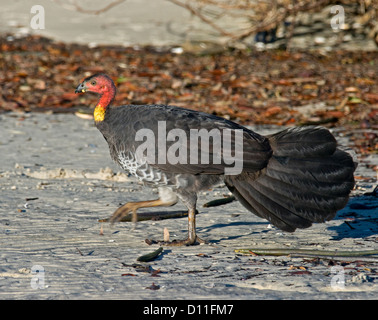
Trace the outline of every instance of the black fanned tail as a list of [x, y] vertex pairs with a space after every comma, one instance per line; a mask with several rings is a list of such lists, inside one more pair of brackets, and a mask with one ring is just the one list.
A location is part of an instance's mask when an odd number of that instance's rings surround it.
[[335, 138], [327, 129], [318, 127], [306, 127], [302, 128], [290, 128], [268, 137], [273, 153], [266, 167], [258, 174], [244, 174], [236, 176], [226, 176], [226, 184], [240, 202], [248, 209], [259, 216], [268, 220], [274, 225], [282, 230], [292, 232], [297, 228], [307, 228], [314, 222], [324, 222], [333, 218], [338, 210], [342, 209], [348, 201], [349, 195], [354, 186], [354, 179], [353, 174], [355, 167], [352, 157], [347, 153], [338, 149]]

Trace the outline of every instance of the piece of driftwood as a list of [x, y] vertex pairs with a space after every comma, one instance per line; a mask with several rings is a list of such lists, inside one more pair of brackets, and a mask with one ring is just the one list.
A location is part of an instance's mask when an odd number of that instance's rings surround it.
[[160, 246], [158, 249], [152, 252], [141, 256], [137, 258], [137, 261], [144, 262], [148, 262], [153, 260], [158, 257], [158, 256], [163, 250], [162, 246], [161, 248]]
[[234, 196], [229, 196], [231, 197], [227, 197], [214, 200], [208, 202], [203, 205], [203, 207], [211, 207], [218, 206], [230, 203], [237, 200], [236, 199]]
[[[178, 211], [170, 211], [148, 212], [138, 212], [137, 215], [137, 221], [155, 220], [159, 220], [176, 218], [187, 217], [189, 212], [180, 210]], [[127, 215], [120, 220], [120, 222], [132, 222], [132, 215]], [[102, 222], [109, 222], [110, 218], [106, 218], [104, 219], [100, 219], [97, 221]], [[198, 212], [195, 213], [198, 214]]]
[[246, 248], [244, 249], [235, 249], [236, 254], [237, 253], [249, 255], [268, 256], [289, 256], [304, 257], [330, 257], [328, 258], [337, 257], [361, 257], [373, 255], [378, 255], [378, 250], [365, 250], [345, 251], [315, 250], [310, 249], [282, 248], [270, 248], [266, 249], [260, 248]]

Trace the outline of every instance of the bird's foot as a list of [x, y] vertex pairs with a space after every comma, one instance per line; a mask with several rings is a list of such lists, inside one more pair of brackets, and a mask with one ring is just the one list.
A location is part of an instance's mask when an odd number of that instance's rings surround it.
[[122, 221], [122, 218], [132, 213], [132, 222], [137, 222], [137, 209], [141, 207], [137, 203], [129, 202], [117, 209], [110, 218], [108, 218], [97, 220], [100, 222], [108, 222], [112, 223]]
[[185, 246], [203, 244], [207, 243], [206, 241], [197, 236], [193, 237], [188, 237], [187, 239], [183, 240], [163, 241], [159, 241], [155, 240], [147, 239], [145, 241], [148, 245], [157, 244], [164, 246]]
[[160, 199], [156, 200], [152, 200], [135, 202], [129, 202], [125, 204], [116, 210], [110, 218], [104, 219], [99, 220], [99, 222], [108, 222], [113, 223], [119, 221], [128, 221], [130, 220], [124, 217], [128, 216], [131, 212], [132, 213], [132, 217], [131, 221], [135, 223], [137, 222], [138, 218], [137, 214], [137, 210], [141, 208], [145, 208], [161, 206], [170, 206], [176, 203], [175, 201], [164, 201]]

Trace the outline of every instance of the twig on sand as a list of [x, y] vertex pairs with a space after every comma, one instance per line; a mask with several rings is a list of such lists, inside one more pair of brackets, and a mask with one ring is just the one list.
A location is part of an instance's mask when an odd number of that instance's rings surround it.
[[163, 233], [163, 238], [164, 240], [162, 241], [166, 242], [169, 242], [170, 236], [170, 234], [168, 228], [165, 227]]
[[288, 256], [286, 255], [301, 257], [326, 257], [330, 258], [339, 257], [361, 257], [373, 255], [378, 255], [378, 250], [367, 250], [345, 251], [337, 251], [321, 250], [303, 249], [289, 248], [285, 249], [281, 248], [271, 248], [267, 249], [257, 248], [248, 248], [244, 249], [235, 249], [235, 252], [240, 254], [266, 256]]
[[231, 196], [229, 197], [223, 198], [210, 201], [204, 204], [203, 207], [211, 207], [218, 206], [230, 203], [236, 200], [237, 199], [233, 196]]
[[[187, 217], [188, 213], [187, 211], [163, 211], [161, 212], [142, 212], [137, 214], [138, 220], [138, 221], [155, 220], [169, 219], [176, 218]], [[123, 217], [120, 221], [121, 222], [132, 222], [132, 215], [128, 215]], [[102, 222], [109, 222], [110, 218], [106, 218], [104, 219], [100, 219], [97, 221]]]

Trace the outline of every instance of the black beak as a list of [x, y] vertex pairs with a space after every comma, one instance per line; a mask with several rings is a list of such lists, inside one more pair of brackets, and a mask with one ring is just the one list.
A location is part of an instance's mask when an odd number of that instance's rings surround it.
[[85, 85], [82, 83], [80, 83], [77, 87], [75, 91], [75, 93], [79, 93], [84, 92], [82, 93], [86, 92], [86, 88], [87, 89]]

